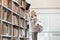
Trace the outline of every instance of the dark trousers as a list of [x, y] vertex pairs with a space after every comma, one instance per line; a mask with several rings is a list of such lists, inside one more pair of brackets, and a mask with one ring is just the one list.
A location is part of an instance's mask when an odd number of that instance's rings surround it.
[[38, 32], [33, 32], [32, 35], [32, 40], [37, 40], [37, 36]]

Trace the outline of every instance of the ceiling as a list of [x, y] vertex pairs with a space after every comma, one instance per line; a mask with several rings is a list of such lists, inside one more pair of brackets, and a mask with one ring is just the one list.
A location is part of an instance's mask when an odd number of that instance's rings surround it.
[[60, 0], [26, 0], [27, 2], [31, 4], [31, 8], [60, 8]]

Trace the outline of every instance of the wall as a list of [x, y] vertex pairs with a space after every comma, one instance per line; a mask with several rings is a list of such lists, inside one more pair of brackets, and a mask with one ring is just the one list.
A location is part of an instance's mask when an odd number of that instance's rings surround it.
[[60, 8], [60, 0], [26, 0], [31, 4], [31, 8]]

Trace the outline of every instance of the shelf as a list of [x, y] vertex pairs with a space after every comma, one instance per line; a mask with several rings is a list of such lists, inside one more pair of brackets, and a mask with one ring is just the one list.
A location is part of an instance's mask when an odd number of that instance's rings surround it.
[[5, 8], [3, 8], [2, 19], [4, 20], [12, 23], [12, 12], [10, 11]]
[[20, 8], [24, 11], [26, 10], [24, 8], [20, 6]]
[[2, 37], [12, 37], [9, 35], [2, 35]]
[[13, 15], [14, 14], [18, 16], [20, 16], [18, 13], [13, 11]]
[[24, 20], [20, 19], [20, 27], [23, 28], [24, 28]]
[[2, 20], [2, 22], [10, 24], [12, 24], [12, 23], [5, 20]]
[[11, 32], [10, 29], [11, 31], [11, 25], [3, 22], [2, 25], [2, 35], [7, 36], [9, 36]]
[[13, 26], [18, 27], [20, 27], [18, 25], [14, 24], [13, 25]]
[[26, 20], [24, 18], [20, 16], [20, 19]]
[[24, 18], [25, 12], [25, 10], [24, 12], [21, 8], [20, 11], [20, 18], [22, 19], [26, 19]]
[[9, 8], [3, 5], [2, 4], [3, 8], [4, 8], [12, 12], [13, 11]]

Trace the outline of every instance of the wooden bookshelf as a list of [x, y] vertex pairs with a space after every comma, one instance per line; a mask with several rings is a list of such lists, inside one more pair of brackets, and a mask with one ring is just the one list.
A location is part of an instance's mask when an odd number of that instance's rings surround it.
[[[27, 30], [25, 30], [27, 27], [25, 15], [26, 16], [25, 14], [26, 10], [26, 4], [25, 6], [26, 2], [25, 0], [0, 0], [0, 40], [26, 40], [25, 37], [26, 39], [25, 35], [26, 37], [25, 33], [26, 35], [25, 31]], [[23, 1], [22, 3], [21, 5], [21, 1]], [[22, 36], [21, 37], [21, 35], [22, 35]]]

